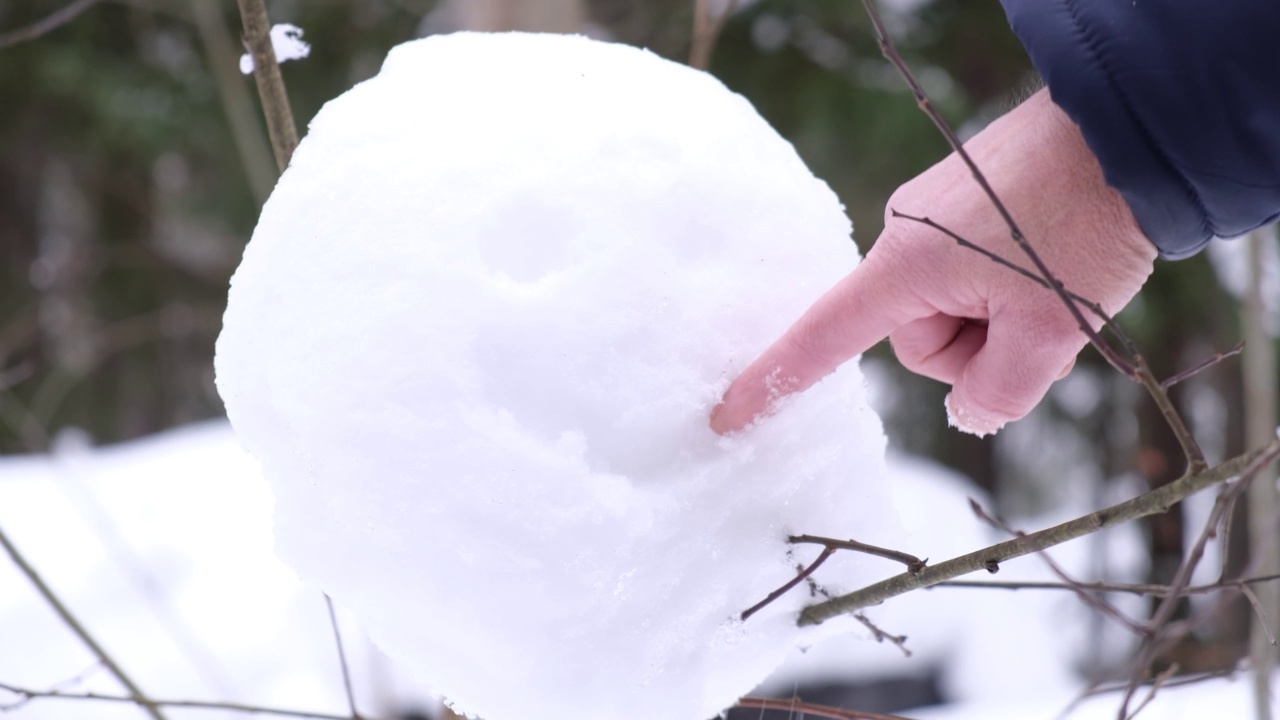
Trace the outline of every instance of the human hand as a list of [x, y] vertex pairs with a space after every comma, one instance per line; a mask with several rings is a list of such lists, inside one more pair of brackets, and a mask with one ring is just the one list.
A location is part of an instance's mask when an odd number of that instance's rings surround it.
[[[1068, 373], [1087, 339], [1058, 294], [917, 222], [893, 216], [893, 211], [929, 218], [971, 242], [1027, 268], [1031, 264], [959, 156], [954, 153], [898, 189], [889, 200], [884, 230], [862, 263], [823, 296], [732, 384], [711, 416], [711, 428], [721, 434], [741, 429], [770, 410], [781, 397], [802, 391], [887, 336], [900, 362], [910, 371], [953, 385], [946, 402], [949, 420], [961, 430], [984, 436], [1029, 413], [1056, 380]], [[1098, 303], [1112, 315], [1134, 297], [1152, 270], [1157, 250], [1141, 231], [1122, 196], [1106, 184], [1100, 168], [1077, 127], [1042, 90], [971, 139], [965, 147], [1051, 272], [1072, 292]]]

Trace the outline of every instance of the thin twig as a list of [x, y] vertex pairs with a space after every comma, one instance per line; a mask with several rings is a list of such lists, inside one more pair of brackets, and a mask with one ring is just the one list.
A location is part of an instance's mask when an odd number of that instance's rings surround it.
[[[1261, 469], [1275, 460], [1276, 454], [1263, 452], [1250, 459], [1239, 472], [1237, 483], [1224, 488], [1218, 495], [1200, 534], [1178, 569], [1170, 583], [1170, 592], [1157, 606], [1147, 625], [1154, 631], [1159, 631], [1169, 623], [1197, 566], [1202, 558], [1208, 542], [1214, 536], [1227, 508], [1247, 489], [1251, 480]], [[1144, 640], [1134, 661], [1129, 688], [1123, 699], [1119, 716], [1123, 720], [1129, 717], [1128, 707], [1146, 669], [1165, 646], [1180, 636], [1170, 632], [1154, 632]], [[1276, 436], [1268, 447], [1275, 447], [1280, 438]]]
[[898, 647], [905, 657], [912, 657], [912, 652], [906, 645], [907, 635], [894, 635], [885, 631], [877, 625], [862, 613], [855, 613], [853, 617], [857, 620], [872, 633], [875, 640], [880, 643], [887, 641]]
[[31, 25], [1, 34], [0, 35], [0, 50], [20, 43], [36, 39], [70, 22], [79, 15], [99, 2], [99, 0], [75, 0], [69, 4]]
[[1148, 366], [1144, 356], [1139, 353], [1134, 353], [1133, 360], [1136, 371], [1135, 378], [1148, 392], [1156, 404], [1166, 423], [1174, 434], [1187, 459], [1190, 471], [1194, 473], [1202, 471], [1208, 466], [1206, 458], [1182, 417], [1174, 405], [1170, 397]]
[[[1192, 616], [1178, 621], [1165, 624], [1161, 630], [1161, 635], [1158, 639], [1159, 644], [1154, 650], [1152, 657], [1157, 657], [1168, 647], [1182, 638], [1200, 629], [1223, 610], [1232, 596], [1224, 593], [1219, 595], [1206, 608]], [[1263, 567], [1264, 563], [1258, 562], [1263, 559], [1261, 555], [1254, 555], [1241, 573], [1245, 577], [1255, 577], [1259, 567]], [[1280, 526], [1280, 515], [1272, 518], [1268, 524], [1273, 534]], [[1137, 664], [1132, 672], [1142, 681], [1146, 665]], [[1133, 682], [1132, 678], [1118, 689], [1128, 690]], [[1224, 581], [1227, 586], [1239, 581]], [[1166, 687], [1181, 683], [1165, 683]], [[1227, 506], [1234, 500], [1228, 499]], [[1226, 673], [1234, 672], [1234, 667]]]
[[843, 540], [805, 534], [788, 537], [788, 542], [795, 544], [820, 544], [826, 547], [853, 551], [899, 562], [906, 565], [908, 572], [918, 573], [925, 568], [927, 561], [905, 552], [884, 548], [852, 540]]
[[1216, 353], [1210, 357], [1160, 382], [1160, 386], [1166, 390], [1176, 384], [1186, 380], [1231, 357], [1241, 353], [1245, 346], [1244, 340], [1238, 342], [1228, 350]]
[[[1062, 568], [1044, 551], [1036, 553], [1057, 577], [1073, 591], [1082, 602], [1136, 634], [1141, 635], [1150, 634], [1150, 630], [1127, 616], [1112, 605], [1099, 595], [1086, 589]], [[969, 498], [971, 511], [982, 521], [1015, 537], [1025, 537], [1027, 533], [1014, 529], [1002, 520], [987, 513], [976, 500]]]
[[[51, 686], [46, 692], [58, 692], [81, 685], [91, 676], [103, 668], [101, 661], [96, 661], [84, 670], [72, 677], [58, 682]], [[19, 701], [7, 704], [0, 704], [0, 714], [12, 712], [26, 705], [36, 698], [19, 694]]]
[[361, 718], [356, 706], [349, 668], [342, 637], [339, 627], [333, 602], [328, 594], [324, 593], [325, 600], [338, 654], [346, 697], [352, 718], [357, 720]]
[[[148, 701], [155, 707], [193, 709], [218, 710], [285, 717], [303, 718], [315, 720], [350, 720], [350, 716], [308, 711], [303, 711], [238, 703], [209, 701], [183, 700], [161, 700], [157, 699]], [[135, 698], [123, 696], [94, 693], [67, 693], [56, 691], [43, 691], [24, 688], [0, 682], [0, 689], [30, 699], [54, 699], [88, 701], [98, 701], [139, 704]]]
[[71, 612], [11, 542], [5, 533], [0, 528], [0, 543], [15, 564], [36, 588], [39, 593], [70, 629], [129, 693], [128, 701], [138, 704], [155, 720], [165, 720], [155, 703], [146, 696], [138, 686], [95, 639]]
[[771, 593], [764, 599], [742, 612], [740, 619], [744, 621], [806, 579], [823, 563], [836, 552], [836, 548], [828, 546], [822, 552], [815, 561], [801, 571], [793, 578], [781, 587]]
[[1165, 685], [1166, 681], [1178, 671], [1179, 667], [1177, 663], [1173, 663], [1166, 669], [1157, 675], [1151, 684], [1147, 693], [1143, 700], [1139, 705], [1125, 720], [1131, 720], [1136, 716], [1153, 701], [1158, 691]]
[[780, 698], [744, 697], [739, 700], [735, 707], [745, 709], [778, 710], [792, 713], [792, 717], [801, 717], [809, 715], [836, 720], [912, 720], [901, 716], [858, 711], [804, 702], [794, 698], [786, 699]]
[[1260, 629], [1267, 639], [1271, 646], [1276, 646], [1277, 642], [1266, 617], [1266, 613], [1261, 602], [1253, 590], [1246, 586], [1241, 586], [1239, 589], [1249, 602], [1255, 613]]
[[828, 601], [807, 607], [797, 620], [800, 625], [818, 624], [837, 616], [878, 604], [890, 598], [920, 588], [929, 586], [980, 570], [988, 569], [992, 565], [1048, 548], [1106, 528], [1165, 511], [1192, 494], [1237, 477], [1258, 462], [1268, 463], [1280, 455], [1280, 437], [1265, 446], [1239, 456], [1200, 473], [1188, 473], [1173, 482], [1123, 502], [1047, 529], [1003, 542], [938, 564], [929, 565], [918, 574], [905, 573]]
[[[1085, 690], [1075, 698], [1059, 713], [1058, 718], [1064, 720], [1072, 715], [1077, 707], [1084, 701], [1092, 697], [1112, 693], [1121, 692], [1127, 689], [1127, 683], [1113, 683], [1106, 685], [1098, 684]], [[1231, 676], [1239, 670], [1235, 667], [1230, 667], [1225, 669], [1182, 676], [1178, 678], [1167, 680], [1160, 685], [1165, 689], [1190, 685]]]
[[283, 79], [275, 54], [270, 34], [270, 24], [263, 0], [237, 0], [244, 30], [244, 40], [254, 63], [254, 75], [267, 124], [269, 136], [279, 172], [284, 172], [298, 143], [297, 131]]
[[[1163, 683], [1162, 687], [1169, 688], [1189, 685], [1214, 679], [1218, 679], [1232, 676], [1239, 670], [1235, 667], [1225, 668], [1225, 669], [1183, 676], [1175, 680], [1170, 680]], [[1098, 695], [1124, 691], [1128, 685], [1119, 683], [1097, 687], [1082, 695], [1080, 699], [1086, 698]]]
[[[979, 253], [994, 262], [1018, 273], [1047, 289], [1053, 289], [1052, 285], [1041, 276], [995, 253], [972, 242], [928, 217], [918, 217], [889, 208], [891, 215], [896, 218], [900, 218], [919, 223], [943, 233], [954, 240], [961, 247]], [[1065, 291], [1071, 299], [1083, 306], [1102, 321], [1107, 328], [1115, 329], [1114, 321], [1099, 304], [1070, 291]], [[1133, 373], [1133, 367], [1127, 363], [1122, 366], [1116, 366], [1117, 371], [1127, 374]]]

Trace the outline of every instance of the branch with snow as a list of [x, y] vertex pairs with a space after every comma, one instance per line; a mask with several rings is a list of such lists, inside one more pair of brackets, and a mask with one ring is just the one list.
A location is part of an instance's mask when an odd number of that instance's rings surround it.
[[[311, 48], [309, 44], [302, 40], [304, 30], [292, 24], [282, 23], [272, 26], [269, 34], [275, 58], [278, 63], [299, 59], [303, 59], [309, 56]], [[241, 56], [239, 64], [240, 72], [246, 75], [253, 73], [255, 66], [252, 54], [246, 53]]]
[[[284, 172], [299, 141], [295, 122], [274, 47], [275, 33], [270, 27], [264, 0], [237, 0], [244, 30], [244, 40], [252, 60], [252, 68], [261, 101], [278, 170]], [[303, 46], [309, 53], [309, 47], [294, 38], [288, 38], [289, 32], [284, 30], [285, 49], [290, 52], [299, 52]]]

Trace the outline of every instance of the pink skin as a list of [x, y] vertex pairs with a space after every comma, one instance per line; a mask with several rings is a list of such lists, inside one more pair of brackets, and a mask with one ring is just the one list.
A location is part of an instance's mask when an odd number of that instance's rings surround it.
[[[982, 436], [1030, 413], [1054, 381], [1066, 375], [1087, 339], [1056, 294], [925, 226], [886, 213], [885, 229], [863, 262], [825, 294], [791, 328], [740, 375], [711, 414], [711, 428], [721, 434], [736, 431], [769, 414], [780, 397], [804, 390], [887, 336], [900, 362], [911, 371], [953, 385], [945, 403], [953, 425]], [[975, 136], [964, 145], [1049, 268], [1072, 291], [1097, 302], [1110, 313], [1117, 312], [1136, 294], [1152, 270], [1157, 251], [1142, 233], [1122, 197], [1107, 185], [1079, 130], [1042, 90]], [[1032, 263], [1010, 238], [1008, 229], [955, 153], [896, 190], [887, 208], [935, 221], [974, 243], [1026, 268]]]

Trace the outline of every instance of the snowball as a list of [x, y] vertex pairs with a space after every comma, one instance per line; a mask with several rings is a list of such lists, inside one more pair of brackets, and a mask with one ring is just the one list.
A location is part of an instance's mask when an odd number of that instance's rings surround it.
[[[269, 201], [234, 279], [216, 360], [218, 387], [242, 445], [259, 459], [276, 495], [277, 553], [360, 617], [376, 642], [464, 712], [492, 720], [656, 718], [704, 720], [731, 704], [816, 631], [795, 628], [797, 611], [814, 600], [803, 585], [743, 623], [737, 617], [818, 555], [818, 547], [788, 547], [787, 534], [810, 533], [892, 544], [896, 528], [883, 465], [883, 435], [855, 363], [848, 364], [758, 426], [724, 439], [708, 430], [708, 415], [732, 379], [858, 258], [839, 200], [749, 105], [710, 76], [634, 48], [568, 36], [456, 34], [411, 42], [392, 50], [379, 75], [324, 106]], [[894, 573], [879, 561], [839, 555], [820, 571], [819, 581], [838, 591]]]
[[[286, 23], [274, 25], [270, 31], [270, 35], [275, 56], [278, 64], [295, 59], [303, 59], [309, 56], [311, 48], [309, 44], [301, 40], [304, 31], [299, 27]], [[240, 57], [239, 65], [241, 73], [247, 75], [252, 73], [254, 69], [253, 57], [249, 54], [245, 54]]]

